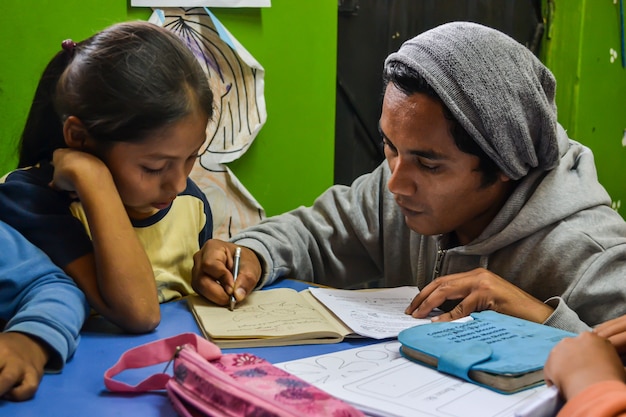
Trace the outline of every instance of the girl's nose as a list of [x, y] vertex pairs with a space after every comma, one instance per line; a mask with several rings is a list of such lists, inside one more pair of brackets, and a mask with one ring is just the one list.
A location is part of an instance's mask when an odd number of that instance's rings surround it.
[[173, 174], [168, 178], [168, 180], [164, 186], [166, 190], [174, 195], [178, 195], [186, 189], [187, 185], [187, 176], [183, 169]]

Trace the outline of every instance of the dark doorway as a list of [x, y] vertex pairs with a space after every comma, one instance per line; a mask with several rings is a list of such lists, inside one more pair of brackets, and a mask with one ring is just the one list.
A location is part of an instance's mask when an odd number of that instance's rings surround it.
[[405, 40], [443, 23], [460, 20], [476, 22], [495, 28], [509, 35], [525, 45], [538, 55], [543, 31], [541, 0], [339, 0], [336, 112], [334, 180], [336, 184], [349, 184], [358, 176], [374, 169], [384, 158], [377, 128], [382, 98], [382, 70], [384, 59], [392, 52], [397, 50]]

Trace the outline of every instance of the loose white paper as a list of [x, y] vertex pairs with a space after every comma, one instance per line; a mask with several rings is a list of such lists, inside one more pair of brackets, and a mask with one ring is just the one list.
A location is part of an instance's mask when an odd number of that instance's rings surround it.
[[418, 325], [430, 323], [431, 319], [417, 319], [403, 312], [420, 290], [416, 287], [406, 287], [400, 287], [371, 290], [344, 290], [309, 287], [310, 291], [315, 298], [323, 304], [350, 328], [359, 335], [376, 339], [381, 339], [397, 337], [400, 331]]

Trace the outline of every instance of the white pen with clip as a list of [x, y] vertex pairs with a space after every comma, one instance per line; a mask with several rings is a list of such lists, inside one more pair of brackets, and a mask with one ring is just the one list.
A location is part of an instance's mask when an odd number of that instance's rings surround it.
[[233, 293], [230, 298], [229, 310], [233, 311], [236, 303], [236, 299], [234, 295], [234, 290], [235, 282], [236, 282], [239, 271], [240, 258], [241, 252], [241, 248], [237, 247], [235, 251], [234, 259], [233, 276]]

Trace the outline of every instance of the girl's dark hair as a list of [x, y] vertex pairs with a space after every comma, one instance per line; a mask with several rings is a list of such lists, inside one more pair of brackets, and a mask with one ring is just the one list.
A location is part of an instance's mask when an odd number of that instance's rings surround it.
[[21, 139], [18, 167], [27, 167], [45, 160], [50, 162], [54, 149], [66, 147], [62, 131], [63, 123], [68, 116], [76, 116], [83, 124], [93, 139], [105, 145], [115, 142], [130, 142], [141, 141], [154, 132], [188, 115], [196, 108], [200, 108], [211, 118], [213, 114], [213, 96], [206, 76], [193, 54], [176, 35], [152, 23], [137, 21], [116, 24], [77, 44], [73, 49], [61, 50], [50, 62], [44, 71], [36, 91]]
[[451, 133], [457, 147], [463, 152], [479, 157], [479, 168], [482, 173], [482, 186], [487, 186], [494, 183], [497, 179], [499, 168], [488, 156], [455, 118], [436, 92], [418, 72], [405, 64], [396, 61], [392, 61], [386, 65], [383, 71], [383, 78], [384, 90], [390, 82], [401, 91], [408, 96], [417, 93], [421, 93], [437, 100], [441, 103], [446, 119], [452, 122]]

